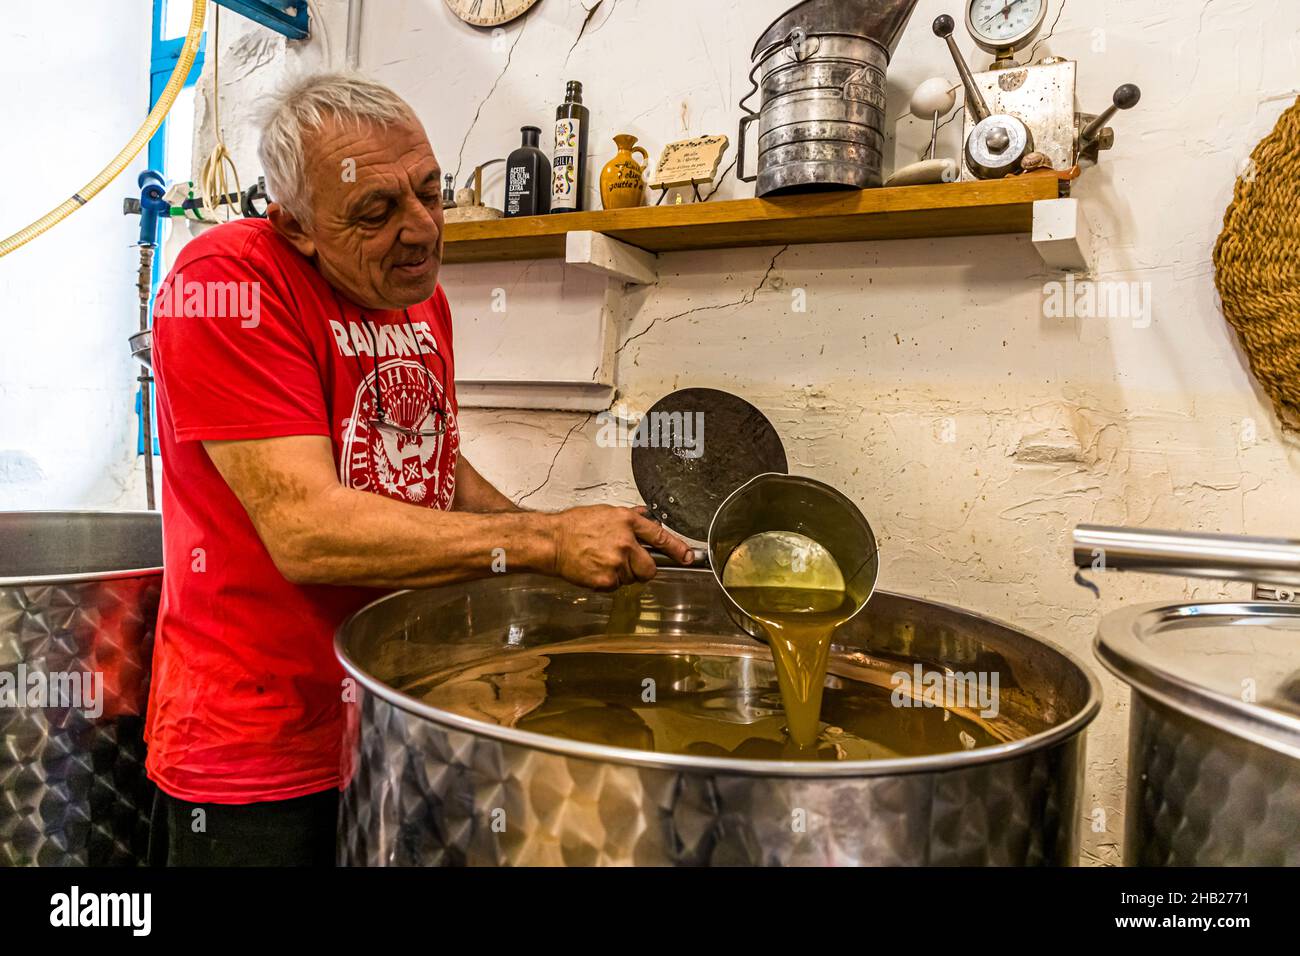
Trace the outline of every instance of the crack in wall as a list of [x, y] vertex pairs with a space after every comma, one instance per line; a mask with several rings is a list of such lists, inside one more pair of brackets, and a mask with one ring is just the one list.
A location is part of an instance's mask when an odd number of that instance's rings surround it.
[[460, 148], [455, 176], [455, 183], [460, 184], [465, 149], [469, 139], [477, 125], [481, 116], [483, 109], [491, 98], [511, 64], [515, 50], [521, 39], [529, 21], [525, 19], [507, 54], [506, 63], [498, 74], [486, 95], [479, 103], [472, 121], [462, 141]]
[[548, 467], [547, 473], [542, 483], [516, 500], [516, 505], [522, 507], [524, 501], [541, 491], [550, 481], [555, 467], [559, 457], [575, 432], [591, 421], [595, 413], [588, 413], [581, 421], [574, 424], [565, 435], [554, 455]]
[[[577, 35], [566, 54], [564, 65], [567, 66], [571, 55], [585, 35], [587, 29], [597, 13], [604, 4], [604, 0], [599, 0], [589, 9]], [[618, 0], [613, 0], [610, 7], [609, 14], [606, 18], [607, 23], [617, 6]]]
[[[702, 201], [708, 201], [712, 196], [716, 194], [721, 187], [726, 177], [737, 165], [737, 158], [732, 160], [731, 164], [716, 179], [712, 190], [707, 194], [702, 197]], [[737, 173], [737, 177], [742, 174], [743, 170]]]
[[694, 313], [738, 307], [751, 304], [767, 282], [775, 268], [777, 259], [790, 248], [790, 244], [785, 244], [773, 257], [760, 282], [752, 289], [748, 291], [737, 301], [714, 305], [697, 307], [675, 314], [654, 319], [641, 331], [631, 336], [615, 349], [615, 355], [620, 354], [632, 342], [648, 333], [657, 325], [670, 322]]

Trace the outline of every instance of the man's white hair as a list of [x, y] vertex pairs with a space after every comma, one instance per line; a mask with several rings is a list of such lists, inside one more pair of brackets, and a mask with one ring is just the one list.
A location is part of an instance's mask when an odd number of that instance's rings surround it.
[[415, 114], [409, 105], [390, 88], [355, 73], [336, 72], [311, 75], [295, 82], [276, 93], [266, 106], [262, 121], [259, 154], [270, 199], [279, 203], [300, 222], [310, 225], [312, 218], [310, 187], [306, 175], [306, 140], [330, 118], [339, 121], [367, 122], [388, 125], [411, 120]]

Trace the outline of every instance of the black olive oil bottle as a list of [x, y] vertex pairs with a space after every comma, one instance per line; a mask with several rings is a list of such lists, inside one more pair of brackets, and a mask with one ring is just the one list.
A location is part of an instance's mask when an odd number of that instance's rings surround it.
[[583, 210], [586, 188], [586, 166], [590, 113], [582, 103], [582, 84], [577, 81], [568, 81], [565, 102], [557, 108], [555, 128], [555, 145], [552, 161], [552, 176], [550, 212], [559, 213]]
[[506, 182], [506, 197], [504, 215], [508, 218], [546, 214], [550, 211], [551, 188], [551, 173], [550, 162], [539, 147], [541, 129], [534, 126], [525, 126], [521, 129], [522, 145], [510, 154], [507, 161]]

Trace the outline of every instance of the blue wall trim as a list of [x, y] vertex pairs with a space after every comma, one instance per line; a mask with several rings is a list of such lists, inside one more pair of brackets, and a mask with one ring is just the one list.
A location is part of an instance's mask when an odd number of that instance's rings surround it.
[[291, 39], [300, 40], [309, 37], [309, 20], [307, 0], [214, 0], [219, 4]]

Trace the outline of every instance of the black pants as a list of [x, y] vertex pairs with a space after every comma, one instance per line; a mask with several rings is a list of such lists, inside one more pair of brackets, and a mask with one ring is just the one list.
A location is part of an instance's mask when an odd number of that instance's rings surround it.
[[289, 800], [239, 805], [189, 803], [157, 791], [152, 809], [149, 857], [151, 866], [300, 866], [321, 867], [334, 866], [339, 798], [338, 790], [333, 789]]

